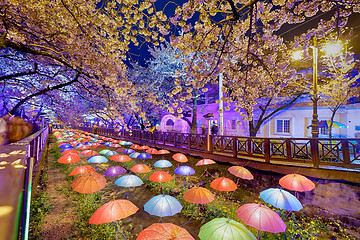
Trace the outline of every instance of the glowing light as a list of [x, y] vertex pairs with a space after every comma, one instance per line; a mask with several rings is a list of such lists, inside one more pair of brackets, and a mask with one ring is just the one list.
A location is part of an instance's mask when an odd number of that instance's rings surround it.
[[302, 57], [302, 51], [298, 50], [292, 53], [292, 58], [295, 60], [300, 60]]
[[325, 51], [326, 56], [332, 56], [336, 55], [340, 53], [342, 48], [342, 44], [339, 40], [338, 42], [332, 43], [330, 43], [326, 44], [324, 48], [323, 49], [324, 53]]

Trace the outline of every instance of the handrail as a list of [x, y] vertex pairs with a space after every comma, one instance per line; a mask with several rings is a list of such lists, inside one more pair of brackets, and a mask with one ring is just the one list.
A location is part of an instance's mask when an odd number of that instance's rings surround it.
[[8, 214], [0, 217], [0, 240], [28, 239], [32, 184], [33, 172], [35, 172], [40, 161], [47, 139], [49, 128], [45, 128], [24, 139], [14, 143], [2, 146], [0, 146], [0, 151], [1, 155], [0, 162], [2, 162], [0, 172], [0, 207], [2, 207], [9, 210]]
[[271, 163], [275, 163], [279, 164], [286, 163], [295, 166], [307, 164], [309, 166], [316, 168], [321, 168], [338, 167], [351, 169], [356, 168], [360, 168], [360, 139], [354, 138], [270, 138], [258, 137], [236, 136], [204, 135], [200, 134], [165, 132], [151, 132], [139, 130], [127, 130], [117, 131], [111, 128], [89, 128], [83, 127], [79, 129], [103, 135], [113, 137], [123, 138], [189, 149], [217, 155], [227, 156]]

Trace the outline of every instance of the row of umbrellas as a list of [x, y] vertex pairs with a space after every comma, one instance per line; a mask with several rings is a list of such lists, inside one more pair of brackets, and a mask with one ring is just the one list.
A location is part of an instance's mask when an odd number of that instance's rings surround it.
[[[261, 231], [278, 232], [285, 232], [286, 226], [279, 216], [272, 209], [260, 204], [245, 204], [237, 210], [238, 217], [247, 225], [256, 228]], [[242, 239], [255, 239], [255, 237], [240, 223], [230, 219], [222, 218], [224, 219], [216, 218], [201, 227], [199, 235], [201, 239], [212, 239], [226, 233], [230, 228], [237, 227], [230, 232], [238, 234], [231, 239], [240, 239], [239, 236], [246, 236]], [[154, 197], [147, 202], [144, 206], [144, 210], [152, 214], [160, 217], [171, 216], [181, 211], [182, 207], [176, 198], [163, 194]], [[266, 202], [276, 207], [290, 211], [299, 211], [302, 207], [301, 203], [290, 193], [282, 189], [274, 189], [270, 188], [260, 193], [260, 197]], [[105, 186], [107, 180], [100, 174], [96, 173], [96, 170], [90, 166], [83, 166], [73, 170], [72, 175], [76, 175], [75, 171], [82, 175], [75, 179], [72, 185], [74, 189], [82, 186], [89, 185], [92, 190]], [[289, 174], [280, 179], [280, 185], [285, 188], [296, 191], [310, 191], [315, 187], [313, 183], [305, 177], [297, 174]], [[215, 196], [207, 189], [199, 187], [194, 187], [185, 192], [183, 196], [186, 201], [198, 204], [208, 203], [214, 200]], [[224, 177], [220, 177], [211, 182], [210, 187], [219, 191], [235, 191], [238, 187], [232, 180]], [[114, 182], [117, 186], [127, 187], [142, 183], [141, 179], [136, 176], [130, 174], [121, 177]], [[240, 166], [234, 166], [227, 169], [230, 173], [240, 178], [251, 180], [253, 176], [247, 169]], [[166, 172], [160, 171], [156, 171], [148, 179], [152, 181], [162, 182], [171, 180], [172, 176]], [[138, 239], [148, 239], [139, 237], [150, 235], [157, 231], [156, 229], [161, 229], [166, 225], [158, 224], [154, 224], [139, 234]], [[126, 173], [126, 169], [119, 166], [113, 166], [105, 171], [103, 175], [110, 176], [115, 173], [121, 175]], [[196, 172], [189, 166], [185, 165], [177, 167], [174, 172], [181, 175], [190, 175]], [[142, 173], [151, 171], [146, 164], [136, 164], [130, 171]], [[124, 207], [131, 201], [125, 200], [113, 200], [118, 204], [122, 204], [122, 208], [130, 211], [137, 211], [138, 207]], [[156, 167], [168, 167], [173, 165], [165, 159], [157, 161], [154, 165]], [[120, 160], [119, 162], [132, 160], [130, 156], [120, 155], [116, 153], [110, 156]], [[173, 159], [179, 162], [188, 162], [186, 155], [180, 154], [173, 155]], [[207, 159], [203, 159], [196, 164], [196, 166], [202, 165], [215, 164], [213, 160]], [[94, 220], [99, 213], [98, 212], [105, 212], [99, 208], [90, 219], [92, 224], [96, 224]], [[167, 225], [166, 226], [179, 232], [183, 232], [180, 227]], [[91, 179], [99, 179], [97, 188], [91, 183]], [[120, 216], [114, 221], [132, 215], [128, 212]], [[68, 155], [77, 159], [74, 152], [67, 152], [63, 157]], [[92, 157], [103, 157], [96, 154], [97, 152], [93, 150]], [[84, 181], [76, 180], [84, 177], [88, 179]], [[208, 233], [212, 231], [212, 237], [208, 238]], [[105, 155], [107, 151], [100, 153]], [[66, 149], [66, 151], [71, 151], [71, 149]], [[261, 221], [256, 221], [256, 219], [261, 219]], [[218, 229], [223, 229], [220, 233]], [[134, 148], [139, 149], [136, 145]], [[268, 217], [267, 221], [264, 220]]]

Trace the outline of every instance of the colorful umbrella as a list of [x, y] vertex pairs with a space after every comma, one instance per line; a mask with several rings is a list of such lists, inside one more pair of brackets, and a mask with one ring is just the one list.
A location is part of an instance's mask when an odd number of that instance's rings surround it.
[[66, 149], [73, 149], [73, 146], [67, 143], [68, 144], [63, 144], [60, 146], [59, 147], [59, 148]]
[[199, 166], [206, 165], [215, 164], [216, 162], [210, 159], [205, 159], [198, 161], [195, 166]]
[[135, 153], [132, 153], [128, 156], [131, 158], [136, 158], [141, 154], [138, 152], [133, 152]]
[[228, 218], [216, 218], [203, 225], [200, 229], [199, 235], [198, 235], [201, 240], [256, 240], [255, 236], [242, 224], [238, 222]]
[[273, 232], [271, 233], [285, 232], [286, 228], [286, 225], [276, 212], [269, 208], [261, 204], [251, 203], [253, 204], [245, 204], [237, 209], [236, 213], [237, 213], [238, 218], [242, 220], [246, 225], [253, 227], [260, 231]]
[[75, 150], [71, 149], [67, 149], [63, 151], [61, 151], [61, 155], [65, 155], [69, 153], [78, 154], [80, 154]]
[[91, 150], [85, 150], [81, 152], [82, 155], [87, 156], [92, 156], [99, 155], [99, 153], [95, 151]]
[[195, 170], [189, 166], [185, 165], [177, 167], [174, 171], [175, 174], [182, 175], [191, 175], [195, 174]]
[[133, 166], [130, 170], [135, 173], [146, 173], [151, 171], [151, 170], [147, 165], [143, 164], [137, 164]]
[[116, 180], [115, 183], [117, 186], [126, 187], [135, 187], [140, 186], [144, 183], [143, 182], [138, 176], [129, 174], [127, 175], [125, 175]]
[[291, 190], [300, 192], [309, 191], [313, 190], [315, 188], [315, 184], [310, 180], [304, 176], [297, 174], [290, 174], [286, 175], [279, 180], [279, 184], [284, 188]]
[[147, 146], [144, 145], [140, 147], [139, 150], [145, 150], [150, 148], [151, 147]]
[[146, 153], [153, 154], [157, 154], [158, 150], [157, 152], [157, 149], [154, 148], [150, 148], [146, 150]]
[[153, 164], [155, 165], [153, 166], [160, 168], [164, 168], [171, 167], [172, 165], [170, 161], [166, 160], [162, 159], [164, 160], [159, 160]]
[[93, 156], [89, 158], [88, 159], [87, 161], [91, 163], [103, 163], [108, 162], [108, 159], [105, 157], [100, 155], [96, 155], [94, 156]]
[[106, 149], [103, 150], [102, 149], [99, 153], [103, 155], [104, 155], [112, 150]]
[[277, 208], [284, 209], [288, 211], [298, 211], [302, 209], [303, 208], [301, 203], [300, 202], [295, 196], [288, 192], [282, 189], [274, 188], [270, 188], [261, 192], [260, 193], [260, 197], [267, 203]]
[[107, 152], [103, 155], [108, 156], [113, 156], [119, 154], [115, 151], [110, 151], [108, 152]]
[[131, 202], [127, 200], [115, 200], [107, 203], [98, 208], [90, 218], [89, 220], [89, 224], [95, 224], [95, 225], [112, 222], [122, 219], [134, 214], [140, 209]]
[[229, 168], [228, 167], [228, 171], [235, 176], [240, 178], [250, 180], [254, 179], [254, 178], [250, 171], [249, 171], [245, 168], [241, 166], [233, 166]]
[[129, 156], [125, 155], [114, 155], [110, 157], [110, 160], [117, 162], [124, 162], [131, 161], [131, 158]]
[[104, 173], [105, 176], [117, 176], [122, 175], [126, 173], [126, 169], [120, 166], [112, 166], [108, 168]]
[[96, 169], [90, 166], [81, 166], [76, 168], [68, 175], [70, 176], [82, 174], [91, 172], [96, 171]]
[[185, 192], [183, 196], [184, 200], [188, 202], [198, 204], [203, 204], [212, 202], [215, 198], [215, 197], [210, 191], [205, 188], [201, 187], [193, 187]]
[[148, 153], [142, 153], [138, 156], [136, 157], [139, 159], [150, 159], [153, 157]]
[[153, 173], [152, 173], [149, 178], [150, 181], [158, 182], [162, 183], [160, 182], [167, 182], [172, 180], [172, 176], [168, 173], [163, 171], [157, 171]]
[[115, 152], [121, 153], [127, 148], [119, 148], [115, 150], [117, 151]]
[[162, 149], [156, 152], [158, 153], [155, 153], [159, 155], [162, 154], [167, 154], [171, 153], [167, 150]]
[[57, 160], [57, 162], [65, 164], [70, 164], [69, 167], [70, 170], [71, 163], [77, 162], [80, 161], [81, 158], [80, 158], [79, 154], [71, 153], [67, 153], [69, 154], [66, 154], [61, 157]]
[[236, 184], [230, 179], [223, 177], [221, 177], [216, 179], [211, 182], [210, 187], [211, 187], [216, 190], [221, 191], [235, 191], [237, 188]]
[[[322, 120], [324, 121], [319, 121], [318, 124], [318, 128], [329, 128], [331, 123], [331, 121], [327, 120]], [[345, 128], [347, 128], [347, 126], [339, 122], [333, 121], [332, 127]], [[307, 125], [307, 128], [311, 128], [312, 126], [313, 125], [309, 125], [308, 127]]]
[[119, 144], [112, 144], [110, 147], [117, 148], [122, 146]]
[[134, 145], [130, 146], [131, 149], [139, 149], [140, 147], [140, 146], [136, 144], [132, 144]]
[[188, 160], [186, 156], [184, 154], [180, 153], [177, 153], [172, 156], [172, 157], [175, 161], [185, 163], [183, 162], [188, 162]]
[[151, 215], [153, 215], [161, 217], [172, 216], [182, 211], [182, 207], [179, 201], [175, 198], [169, 195], [161, 194], [163, 195], [158, 195], [151, 198], [144, 206], [144, 210], [150, 214]]
[[82, 174], [73, 181], [71, 185], [71, 186], [75, 192], [76, 191], [80, 193], [92, 193], [101, 190], [106, 184], [106, 180], [104, 176], [98, 173], [94, 172], [89, 172], [91, 173], [86, 173]]
[[90, 146], [86, 145], [82, 145], [77, 148], [80, 150], [87, 150], [91, 148]]
[[121, 153], [126, 153], [127, 154], [136, 152], [132, 149], [126, 149]]
[[189, 233], [187, 230], [171, 223], [155, 223], [153, 224], [147, 228], [141, 231], [136, 239], [137, 240], [190, 240], [194, 240], [194, 239]]

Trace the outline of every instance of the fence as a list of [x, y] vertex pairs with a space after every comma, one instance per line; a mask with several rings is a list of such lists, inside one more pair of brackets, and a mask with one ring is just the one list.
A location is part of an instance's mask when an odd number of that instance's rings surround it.
[[33, 174], [37, 171], [43, 152], [49, 131], [49, 128], [44, 128], [27, 138], [12, 144], [5, 145], [0, 147], [1, 158], [0, 171], [0, 208], [5, 211], [5, 215], [0, 217], [0, 240], [28, 239], [29, 223], [30, 212], [31, 194]]
[[83, 130], [107, 136], [113, 137], [131, 139], [151, 143], [160, 144], [204, 152], [212, 154], [262, 161], [268, 163], [285, 163], [295, 165], [308, 164], [316, 168], [325, 167], [360, 168], [360, 139], [340, 138], [270, 138], [252, 137], [230, 136], [208, 135], [184, 133], [164, 132], [151, 132], [139, 130], [128, 130], [116, 131], [110, 128], [98, 128], [94, 129], [88, 128], [80, 128]]

